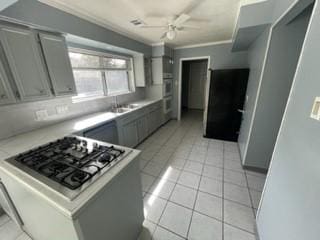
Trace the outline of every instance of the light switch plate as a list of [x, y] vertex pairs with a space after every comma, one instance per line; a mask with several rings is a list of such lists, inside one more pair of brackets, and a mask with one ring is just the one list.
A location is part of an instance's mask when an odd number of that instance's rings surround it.
[[316, 97], [314, 101], [314, 103], [312, 108], [311, 115], [310, 117], [316, 120], [320, 120], [320, 97]]
[[46, 120], [48, 118], [48, 114], [47, 110], [43, 109], [41, 110], [39, 110], [35, 112], [37, 122], [38, 121]]

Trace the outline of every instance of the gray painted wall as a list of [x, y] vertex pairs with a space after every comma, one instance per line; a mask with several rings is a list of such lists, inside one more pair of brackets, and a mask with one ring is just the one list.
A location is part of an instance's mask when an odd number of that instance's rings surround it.
[[248, 59], [247, 52], [231, 52], [232, 46], [231, 42], [224, 44], [220, 44], [201, 47], [189, 48], [175, 49], [174, 54], [174, 80], [177, 84], [174, 84], [173, 109], [173, 117], [177, 119], [178, 107], [178, 82], [179, 78], [180, 58], [188, 58], [206, 56], [210, 56], [210, 68], [214, 69], [243, 68], [248, 67]]
[[243, 115], [243, 120], [241, 126], [239, 138], [238, 141], [242, 160], [245, 159], [246, 155], [247, 148], [249, 140], [249, 133], [253, 119], [253, 115], [256, 101], [258, 93], [259, 84], [262, 76], [262, 70], [267, 49], [267, 43], [270, 33], [270, 27], [268, 27], [256, 40], [250, 47], [248, 53], [250, 72], [247, 89], [245, 106], [244, 107], [245, 112]]
[[146, 55], [151, 56], [152, 47], [129, 38], [80, 18], [44, 4], [36, 0], [20, 0], [20, 1], [0, 12], [0, 15], [12, 18], [29, 23], [42, 26], [62, 32], [71, 34], [98, 41], [125, 48], [146, 54]]
[[262, 81], [255, 114], [253, 121], [252, 129], [244, 162], [244, 165], [259, 168], [268, 169], [272, 155], [276, 138], [278, 133], [292, 83], [305, 34], [308, 25], [311, 9], [308, 10], [288, 25], [285, 23], [279, 23], [273, 30]]
[[318, 240], [320, 235], [320, 210], [319, 206], [320, 190], [319, 184], [320, 180], [320, 164], [319, 160], [320, 148], [320, 122], [309, 118], [315, 96], [320, 96], [320, 83], [319, 78], [320, 70], [318, 61], [320, 53], [319, 45], [320, 39], [320, 10], [319, 1], [316, 1], [313, 15], [306, 38], [299, 65], [284, 118], [275, 149], [261, 204], [257, 218], [257, 222], [261, 240], [299, 240], [303, 239], [314, 240]]
[[[22, 0], [0, 12], [0, 16], [8, 17], [19, 21], [23, 21], [30, 24], [78, 36], [114, 46], [112, 49], [126, 48], [132, 51], [139, 52], [151, 56], [151, 46], [149, 46], [116, 33], [107, 29], [41, 3], [35, 0]], [[111, 97], [81, 102], [74, 102], [71, 97], [64, 97], [43, 101], [24, 103], [0, 107], [0, 139], [6, 138], [18, 134], [76, 117], [87, 114], [108, 109], [111, 105], [112, 101]], [[119, 102], [135, 101], [140, 99], [145, 98], [145, 88], [137, 88], [135, 93], [123, 95], [118, 97]], [[35, 110], [46, 109], [50, 117], [44, 121], [39, 121], [35, 120]], [[67, 105], [69, 110], [67, 114], [57, 114], [56, 106]]]

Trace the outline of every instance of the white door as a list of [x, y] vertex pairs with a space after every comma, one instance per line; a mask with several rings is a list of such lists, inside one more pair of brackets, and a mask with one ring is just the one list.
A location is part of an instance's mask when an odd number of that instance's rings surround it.
[[203, 61], [195, 61], [191, 63], [190, 64], [189, 82], [188, 107], [191, 109], [197, 109], [202, 110], [204, 109], [205, 91], [205, 87], [207, 76], [207, 60]]
[[41, 33], [40, 36], [41, 43], [44, 54], [45, 59], [48, 69], [49, 74], [51, 79], [54, 91], [56, 96], [69, 95], [76, 95], [76, 89], [73, 75], [67, 47], [64, 37]]

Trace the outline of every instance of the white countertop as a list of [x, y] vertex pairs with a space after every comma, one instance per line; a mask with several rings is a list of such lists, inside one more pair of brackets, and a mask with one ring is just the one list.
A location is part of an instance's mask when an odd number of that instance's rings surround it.
[[71, 134], [77, 132], [92, 128], [93, 127], [114, 120], [119, 117], [133, 112], [141, 108], [157, 102], [161, 100], [154, 100], [146, 99], [139, 101], [131, 103], [134, 104], [139, 104], [140, 106], [127, 112], [123, 113], [113, 113], [109, 111], [103, 112], [99, 112], [65, 121], [57, 124], [42, 128], [22, 134], [11, 137], [0, 141], [0, 162], [5, 159], [23, 152], [35, 147], [39, 146], [63, 137]]
[[101, 112], [62, 122], [58, 124], [36, 130], [0, 141], [0, 164], [1, 172], [15, 179], [26, 187], [31, 189], [35, 193], [47, 200], [49, 204], [55, 207], [68, 217], [75, 217], [84, 206], [107, 184], [112, 181], [117, 174], [125, 168], [139, 155], [140, 151], [135, 150], [107, 172], [100, 177], [89, 187], [84, 190], [81, 194], [71, 201], [63, 197], [47, 186], [3, 160], [10, 157], [35, 147], [82, 130], [88, 129], [100, 124], [114, 120], [118, 117], [122, 116], [146, 106], [161, 101], [159, 100], [145, 100], [137, 102], [140, 106], [128, 112], [122, 113]]

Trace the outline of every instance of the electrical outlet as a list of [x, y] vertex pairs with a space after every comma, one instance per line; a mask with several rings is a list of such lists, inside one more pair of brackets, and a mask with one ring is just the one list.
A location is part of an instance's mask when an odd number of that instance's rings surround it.
[[56, 110], [57, 114], [66, 114], [68, 111], [68, 106], [66, 105], [59, 105], [61, 106], [56, 106]]
[[312, 110], [311, 115], [310, 117], [316, 120], [320, 120], [320, 97], [316, 97], [314, 101], [314, 102]]
[[46, 120], [48, 118], [48, 114], [47, 110], [43, 109], [41, 110], [39, 110], [35, 112], [37, 122], [38, 121]]

